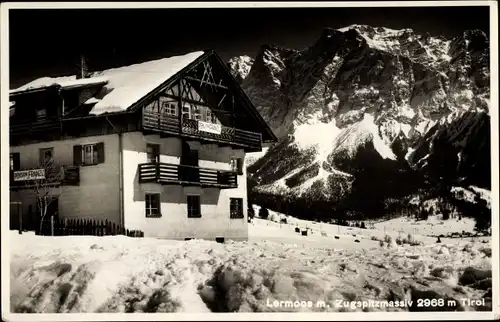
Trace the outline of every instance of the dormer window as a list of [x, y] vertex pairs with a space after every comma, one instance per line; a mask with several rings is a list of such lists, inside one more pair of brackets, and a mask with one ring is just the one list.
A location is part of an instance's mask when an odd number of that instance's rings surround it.
[[46, 108], [40, 108], [36, 110], [36, 116], [37, 120], [44, 119], [47, 117], [47, 112]]

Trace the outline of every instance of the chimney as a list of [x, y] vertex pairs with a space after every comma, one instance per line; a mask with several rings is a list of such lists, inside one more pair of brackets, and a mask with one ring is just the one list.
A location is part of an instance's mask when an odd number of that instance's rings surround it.
[[80, 55], [80, 60], [79, 69], [77, 75], [77, 79], [87, 78], [88, 76], [88, 69], [85, 57], [83, 56], [85, 55]]

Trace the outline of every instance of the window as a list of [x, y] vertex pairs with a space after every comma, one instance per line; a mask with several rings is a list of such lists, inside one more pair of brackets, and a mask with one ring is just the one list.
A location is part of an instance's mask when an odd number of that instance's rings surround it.
[[202, 119], [202, 115], [201, 108], [198, 106], [194, 106], [194, 111], [193, 115], [195, 120], [200, 121]]
[[161, 206], [160, 199], [160, 194], [156, 193], [154, 194], [148, 193], [145, 195], [146, 209], [146, 217], [152, 217], [154, 218], [161, 217], [160, 206]]
[[163, 101], [162, 106], [166, 115], [173, 116], [177, 116], [177, 104], [174, 102], [164, 102]]
[[215, 114], [208, 108], [206, 110], [206, 122], [215, 123], [213, 124], [218, 124], [218, 119], [217, 119]]
[[186, 104], [182, 106], [182, 118], [185, 119], [191, 119], [191, 109], [190, 105]]
[[99, 143], [83, 145], [77, 145], [73, 147], [74, 161], [74, 165], [86, 165], [84, 166], [92, 165], [96, 165], [104, 162], [105, 158], [104, 147], [104, 143]]
[[47, 110], [44, 108], [40, 108], [36, 110], [36, 118], [39, 119], [43, 119], [47, 117]]
[[201, 218], [201, 209], [200, 196], [198, 195], [188, 195], [187, 198], [187, 204], [188, 218]]
[[159, 145], [157, 144], [147, 144], [147, 162], [150, 163], [159, 163]]
[[97, 150], [95, 145], [94, 144], [90, 144], [88, 145], [84, 145], [82, 151], [82, 164], [86, 165], [90, 165], [97, 164]]
[[40, 166], [43, 166], [49, 164], [53, 159], [53, 148], [41, 148], [39, 151], [39, 158]]
[[231, 219], [235, 219], [244, 218], [243, 209], [243, 199], [241, 198], [230, 198], [230, 217]]
[[231, 168], [231, 170], [237, 172], [238, 175], [242, 175], [243, 173], [243, 159], [241, 158], [232, 158], [230, 162]]
[[20, 170], [20, 153], [10, 153], [10, 171], [15, 171]]
[[200, 106], [188, 104], [184, 104], [182, 110], [183, 116], [182, 114], [183, 119], [187, 119], [202, 120], [202, 110]]

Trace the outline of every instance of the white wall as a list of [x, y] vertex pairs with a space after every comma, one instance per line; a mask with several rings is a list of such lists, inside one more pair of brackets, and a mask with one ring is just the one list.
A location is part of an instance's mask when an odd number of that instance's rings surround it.
[[[101, 164], [80, 167], [80, 186], [64, 186], [54, 190], [54, 195], [59, 195], [59, 215], [64, 218], [76, 217], [82, 218], [107, 219], [119, 224], [119, 154], [118, 135], [109, 135], [79, 138], [61, 141], [53, 141], [20, 146], [10, 146], [10, 152], [20, 152], [20, 169], [32, 169], [37, 167], [39, 160], [39, 149], [52, 147], [55, 161], [61, 165], [73, 165], [73, 146], [93, 143], [104, 142], [105, 162]], [[11, 201], [23, 201], [23, 210], [27, 212], [30, 203], [35, 211], [35, 198], [32, 191], [27, 190], [11, 191]]]
[[[214, 239], [218, 237], [224, 237], [225, 239], [246, 240], [248, 236], [247, 217], [246, 172], [238, 176], [238, 188], [234, 189], [204, 188], [198, 187], [185, 187], [178, 185], [162, 185], [154, 183], [138, 184], [138, 164], [147, 162], [146, 155], [146, 143], [160, 144], [160, 162], [179, 164], [181, 153], [181, 140], [177, 138], [161, 138], [156, 135], [145, 136], [137, 131], [123, 134], [124, 164], [124, 194], [125, 206], [124, 213], [126, 229], [138, 229], [144, 231], [145, 236], [182, 239], [187, 238], [195, 238]], [[244, 158], [244, 151], [240, 149], [234, 150], [228, 147], [221, 148], [214, 144], [202, 145], [198, 142], [189, 142], [191, 148], [199, 151], [199, 167], [230, 170], [230, 160], [231, 156]], [[161, 208], [162, 218], [145, 218], [145, 194], [149, 192], [161, 193]], [[202, 218], [187, 218], [187, 194], [200, 194]], [[244, 219], [229, 219], [229, 207], [230, 197], [243, 198]]]

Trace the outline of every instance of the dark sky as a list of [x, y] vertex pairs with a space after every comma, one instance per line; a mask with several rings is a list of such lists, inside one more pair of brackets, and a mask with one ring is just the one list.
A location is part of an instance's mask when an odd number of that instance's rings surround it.
[[434, 35], [456, 36], [466, 29], [478, 28], [489, 34], [489, 7], [415, 7], [411, 8], [292, 8], [217, 9], [213, 8], [195, 9], [75, 9], [45, 10], [26, 9], [10, 10], [10, 87], [14, 88], [39, 77], [75, 74], [80, 53], [85, 55], [90, 70], [99, 70], [206, 49], [214, 49], [226, 60], [232, 56], [246, 54], [253, 57], [262, 44], [274, 44], [292, 48], [301, 49], [314, 43], [320, 35], [322, 29], [326, 27], [338, 28], [353, 24], [366, 24], [374, 26], [383, 26], [396, 29], [411, 28], [418, 32], [428, 32]]

